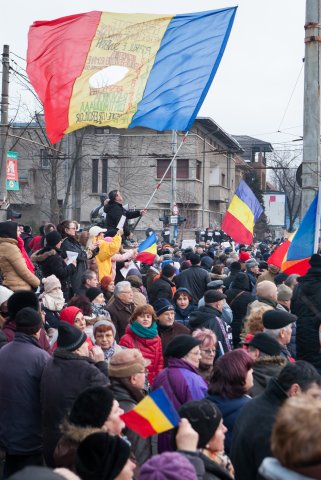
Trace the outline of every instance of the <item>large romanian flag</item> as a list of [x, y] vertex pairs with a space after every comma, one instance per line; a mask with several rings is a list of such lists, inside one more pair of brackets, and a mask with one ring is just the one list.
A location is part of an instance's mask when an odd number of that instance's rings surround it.
[[234, 240], [239, 243], [243, 243], [248, 245], [252, 243], [254, 226], [260, 216], [263, 212], [263, 208], [248, 185], [247, 185], [245, 181], [241, 180], [222, 222], [222, 230]]
[[33, 86], [44, 106], [47, 134], [52, 143], [59, 141], [65, 134], [89, 125], [102, 126], [107, 125], [118, 128], [142, 126], [161, 131], [170, 129], [187, 130], [191, 127], [216, 73], [229, 37], [236, 11], [234, 7], [211, 11], [175, 15], [141, 14], [124, 14], [96, 11], [64, 17], [50, 21], [37, 21], [30, 27], [27, 60], [27, 72]]
[[142, 242], [140, 244], [138, 248], [138, 253], [136, 256], [135, 260], [139, 261], [146, 264], [151, 265], [154, 263], [155, 258], [157, 254], [157, 240], [155, 232], [154, 232]]
[[169, 398], [163, 388], [159, 388], [143, 399], [130, 411], [125, 413], [121, 416], [127, 427], [134, 431], [142, 437], [146, 438], [152, 435], [164, 432], [174, 428], [179, 425], [180, 418]]

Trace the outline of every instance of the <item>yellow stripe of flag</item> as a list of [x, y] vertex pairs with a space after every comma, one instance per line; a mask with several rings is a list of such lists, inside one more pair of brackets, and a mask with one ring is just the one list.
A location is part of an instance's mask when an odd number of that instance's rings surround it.
[[172, 424], [163, 413], [153, 400], [149, 397], [145, 397], [135, 408], [135, 411], [143, 417], [148, 421], [149, 421], [152, 426], [156, 432], [160, 432], [168, 430], [174, 427]]
[[251, 232], [253, 232], [254, 226], [254, 216], [251, 210], [246, 203], [245, 203], [235, 194], [227, 211], [236, 218]]

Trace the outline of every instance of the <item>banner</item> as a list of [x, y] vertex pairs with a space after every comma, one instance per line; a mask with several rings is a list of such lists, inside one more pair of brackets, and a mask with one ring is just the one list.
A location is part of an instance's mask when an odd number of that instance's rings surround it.
[[6, 190], [9, 191], [19, 191], [18, 170], [17, 159], [18, 161], [18, 153], [9, 151], [7, 152], [6, 169]]

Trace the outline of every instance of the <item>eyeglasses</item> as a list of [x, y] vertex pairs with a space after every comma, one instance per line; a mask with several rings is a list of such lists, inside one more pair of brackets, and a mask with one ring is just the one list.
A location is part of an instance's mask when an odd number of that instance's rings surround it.
[[213, 354], [217, 353], [216, 352], [216, 348], [212, 348], [214, 349], [203, 349], [200, 351], [208, 355]]
[[199, 356], [201, 355], [201, 351], [200, 350], [195, 352], [191, 351], [189, 353], [190, 355]]

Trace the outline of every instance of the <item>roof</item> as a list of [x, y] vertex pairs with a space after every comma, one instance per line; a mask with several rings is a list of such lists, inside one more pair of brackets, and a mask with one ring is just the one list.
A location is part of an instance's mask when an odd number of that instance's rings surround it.
[[195, 121], [200, 122], [209, 132], [214, 137], [221, 141], [230, 151], [234, 153], [238, 152], [242, 155], [243, 149], [242, 147], [235, 138], [223, 130], [214, 120], [209, 117], [197, 117]]
[[264, 153], [273, 151], [273, 146], [268, 142], [252, 137], [245, 135], [233, 135], [233, 138], [240, 144], [242, 148], [244, 153], [241, 153], [242, 157], [251, 160], [253, 152], [264, 152]]

